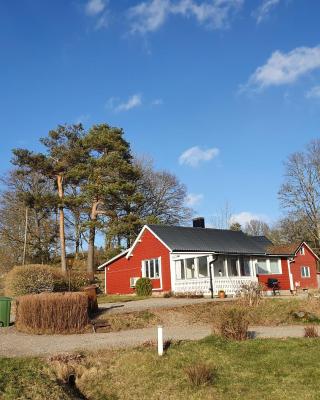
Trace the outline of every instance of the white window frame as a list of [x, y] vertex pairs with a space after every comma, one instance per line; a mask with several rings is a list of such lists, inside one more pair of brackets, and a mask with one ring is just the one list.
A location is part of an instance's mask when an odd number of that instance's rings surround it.
[[[184, 256], [181, 258], [174, 259], [174, 267], [175, 279], [179, 281], [183, 280], [202, 279], [206, 279], [210, 276], [209, 267], [209, 258], [208, 256], [204, 254], [205, 255], [186, 256]], [[199, 274], [199, 258], [201, 258], [202, 257], [206, 257], [207, 261], [207, 276], [205, 277], [200, 277]], [[194, 261], [194, 277], [192, 278], [187, 277], [187, 269], [186, 264], [188, 259], [193, 259]], [[182, 263], [182, 267], [184, 271], [184, 278], [178, 278], [176, 272], [176, 261], [181, 261]]]
[[[304, 278], [309, 278], [311, 277], [311, 273], [310, 268], [309, 266], [301, 266], [301, 277]], [[307, 274], [304, 274], [304, 272], [307, 272]]]
[[275, 259], [279, 262], [278, 263], [279, 272], [275, 273], [276, 272], [271, 272], [270, 258], [264, 258], [266, 261], [266, 266], [268, 273], [264, 273], [258, 272], [258, 267], [255, 265], [259, 263], [259, 259], [256, 259], [254, 262], [257, 275], [281, 275], [282, 273], [282, 266], [281, 259], [279, 258], [272, 258], [273, 260]]
[[299, 249], [299, 254], [301, 255], [305, 255], [305, 250], [304, 246], [300, 246], [302, 247]]
[[[146, 259], [142, 261], [142, 275], [143, 277], [147, 277], [152, 280], [156, 280], [161, 279], [161, 257], [157, 257], [159, 258]], [[149, 265], [150, 265], [150, 261], [158, 261], [158, 276], [150, 277], [150, 269]], [[149, 263], [148, 265], [149, 271], [148, 277], [147, 274], [147, 263]], [[154, 273], [155, 271], [155, 266], [154, 268]]]

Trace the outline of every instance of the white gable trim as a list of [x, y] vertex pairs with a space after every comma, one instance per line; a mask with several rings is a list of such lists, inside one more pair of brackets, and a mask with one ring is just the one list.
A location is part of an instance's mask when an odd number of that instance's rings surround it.
[[100, 266], [96, 269], [101, 270], [113, 262], [125, 255], [129, 250], [129, 249], [126, 250], [117, 255], [111, 259], [100, 265]]
[[295, 252], [295, 254], [296, 256], [298, 252], [303, 245], [308, 248], [317, 259], [318, 261], [319, 259], [319, 258], [315, 252], [313, 250], [307, 243], [303, 241], [298, 247]]
[[160, 237], [156, 235], [148, 225], [144, 225], [135, 241], [129, 250], [127, 255], [126, 256], [127, 259], [132, 256], [132, 253], [137, 244], [141, 241], [141, 238], [146, 229], [147, 230], [159, 241], [171, 252], [172, 250]]

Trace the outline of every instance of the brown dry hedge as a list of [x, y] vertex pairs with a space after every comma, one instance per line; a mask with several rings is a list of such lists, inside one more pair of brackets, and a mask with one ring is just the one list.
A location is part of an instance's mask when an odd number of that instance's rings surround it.
[[37, 334], [43, 334], [48, 333], [52, 334], [57, 333], [61, 334], [66, 333], [80, 333], [84, 331], [89, 321], [88, 314], [88, 297], [86, 293], [76, 292], [71, 293], [66, 292], [64, 293], [46, 293], [26, 295], [18, 298], [16, 302], [16, 320], [15, 324], [18, 331]]

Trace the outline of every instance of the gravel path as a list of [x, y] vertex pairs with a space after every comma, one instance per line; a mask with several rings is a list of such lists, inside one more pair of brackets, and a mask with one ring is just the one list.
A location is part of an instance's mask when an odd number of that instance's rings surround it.
[[[181, 298], [150, 298], [143, 300], [126, 302], [122, 303], [105, 303], [99, 304], [99, 308], [105, 309], [110, 313], [124, 313], [137, 311], [141, 311], [149, 309], [162, 308], [172, 308], [195, 304], [198, 304], [212, 302], [217, 302], [222, 301], [218, 299], [204, 298], [195, 299]], [[223, 299], [223, 301], [227, 301], [234, 300], [231, 298], [229, 299]]]
[[[148, 341], [157, 339], [157, 329], [156, 327], [108, 333], [85, 334], [69, 335], [31, 335], [18, 332], [12, 327], [0, 329], [0, 356], [12, 357], [25, 356], [41, 356], [63, 352], [70, 352], [80, 350], [96, 350], [104, 348], [134, 347]], [[198, 340], [209, 335], [211, 330], [209, 326], [182, 326], [178, 327], [168, 327], [164, 328], [164, 339], [187, 340]]]
[[[13, 327], [0, 329], [0, 356], [10, 357], [27, 356], [44, 356], [61, 352], [70, 352], [80, 350], [96, 350], [104, 348], [108, 348], [131, 347], [139, 345], [146, 341], [153, 340], [155, 341], [157, 337], [157, 329], [156, 327], [117, 332], [75, 335], [30, 335], [17, 332]], [[164, 339], [187, 340], [198, 340], [207, 336], [211, 333], [211, 327], [207, 325], [190, 325], [186, 326], [169, 326], [164, 328]], [[271, 338], [302, 337], [304, 334], [304, 326], [292, 326], [270, 327], [255, 326], [250, 328], [251, 336], [255, 338]]]

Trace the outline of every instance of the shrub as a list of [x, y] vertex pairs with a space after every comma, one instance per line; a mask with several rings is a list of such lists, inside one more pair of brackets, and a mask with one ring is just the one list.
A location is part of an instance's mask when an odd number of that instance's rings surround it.
[[[91, 284], [91, 280], [88, 274], [86, 273], [75, 271], [71, 271], [70, 277], [71, 285], [71, 291], [78, 291], [82, 288]], [[65, 291], [69, 289], [69, 277], [67, 276], [63, 278], [66, 286], [66, 289], [62, 290], [55, 290], [58, 291]]]
[[257, 306], [260, 302], [262, 297], [263, 291], [264, 286], [260, 283], [256, 282], [251, 282], [242, 284], [236, 295], [239, 296], [244, 304], [251, 307], [253, 306]]
[[319, 335], [316, 327], [314, 326], [309, 326], [304, 328], [305, 334], [304, 332], [304, 337], [312, 338], [316, 338], [320, 336]]
[[[61, 273], [57, 268], [50, 266], [33, 264], [35, 265], [17, 266], [15, 267], [7, 274], [5, 284], [5, 293], [9, 296], [19, 296], [29, 294], [36, 294], [44, 292], [61, 292], [69, 290], [69, 278]], [[89, 284], [90, 280], [87, 274], [76, 272], [71, 272], [71, 291], [79, 291], [80, 288]]]
[[63, 280], [63, 276], [56, 268], [45, 265], [41, 265], [33, 264], [35, 265], [16, 266], [7, 274], [5, 284], [5, 293], [10, 296], [17, 296], [34, 293], [51, 292], [55, 290], [55, 282], [61, 281]]
[[197, 363], [199, 364], [192, 365], [186, 368], [185, 367], [185, 372], [190, 382], [193, 386], [199, 386], [208, 384], [212, 383], [215, 375], [215, 372], [213, 368], [203, 363]]
[[220, 317], [219, 333], [225, 338], [235, 340], [247, 340], [248, 327], [249, 323], [247, 315], [247, 311], [243, 308], [239, 307], [232, 307], [232, 308], [224, 310]]
[[85, 293], [76, 292], [72, 293], [47, 293], [26, 295], [17, 298], [16, 307], [16, 328], [20, 331], [38, 334], [47, 333], [78, 333], [82, 332], [88, 323], [88, 297]]
[[175, 298], [190, 298], [192, 299], [203, 298], [204, 296], [202, 292], [175, 292], [174, 295]]
[[136, 283], [136, 288], [135, 286], [136, 292], [136, 294], [139, 296], [151, 296], [152, 294], [152, 283], [150, 279], [148, 278], [140, 278]]

